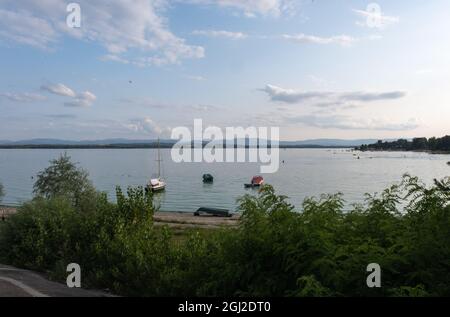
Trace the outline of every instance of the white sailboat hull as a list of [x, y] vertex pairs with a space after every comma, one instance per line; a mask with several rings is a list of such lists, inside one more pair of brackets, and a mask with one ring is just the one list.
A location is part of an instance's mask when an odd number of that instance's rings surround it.
[[153, 192], [162, 191], [165, 189], [166, 185], [165, 181], [159, 180], [157, 182], [153, 182], [153, 180], [148, 184], [148, 188]]

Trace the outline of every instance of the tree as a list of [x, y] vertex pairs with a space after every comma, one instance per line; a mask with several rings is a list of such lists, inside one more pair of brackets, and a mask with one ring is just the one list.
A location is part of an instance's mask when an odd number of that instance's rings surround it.
[[60, 158], [50, 161], [50, 166], [38, 173], [37, 180], [34, 185], [34, 194], [47, 198], [53, 198], [63, 196], [69, 198], [74, 205], [79, 205], [82, 199], [82, 198], [91, 197], [96, 193], [95, 189], [92, 183], [88, 178], [88, 172], [83, 169], [77, 167], [75, 163], [71, 162], [71, 158], [65, 152]]
[[423, 138], [424, 137], [420, 138], [414, 138], [412, 142], [413, 151], [414, 150], [422, 150], [427, 149], [428, 143], [427, 138]]
[[437, 141], [436, 137], [433, 137], [428, 140], [428, 145], [431, 150], [436, 150], [437, 146]]

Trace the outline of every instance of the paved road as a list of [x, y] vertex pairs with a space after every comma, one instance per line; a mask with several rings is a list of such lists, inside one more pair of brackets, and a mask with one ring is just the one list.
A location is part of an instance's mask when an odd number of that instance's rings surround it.
[[112, 296], [104, 292], [88, 290], [77, 288], [68, 288], [66, 285], [49, 281], [40, 275], [31, 271], [19, 269], [13, 267], [2, 265], [0, 263], [0, 297], [99, 297]]

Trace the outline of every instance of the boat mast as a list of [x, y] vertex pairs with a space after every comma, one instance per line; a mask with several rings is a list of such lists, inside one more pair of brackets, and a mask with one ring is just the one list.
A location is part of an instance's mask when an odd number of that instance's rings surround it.
[[158, 164], [158, 178], [162, 177], [161, 176], [160, 167], [161, 156], [160, 155], [160, 140], [158, 136], [158, 160], [157, 158]]

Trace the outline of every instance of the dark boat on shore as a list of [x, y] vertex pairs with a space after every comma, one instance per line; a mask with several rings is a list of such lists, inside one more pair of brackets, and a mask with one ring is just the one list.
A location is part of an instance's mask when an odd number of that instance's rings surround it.
[[203, 183], [213, 183], [214, 179], [212, 175], [210, 174], [204, 174], [203, 177]]
[[264, 184], [264, 180], [262, 176], [254, 176], [252, 179], [250, 184], [245, 184], [243, 185], [247, 188], [259, 187], [263, 185]]
[[195, 213], [194, 211], [194, 216], [209, 215], [209, 216], [222, 217], [232, 217], [232, 214], [226, 209], [212, 208], [204, 207], [200, 207]]

